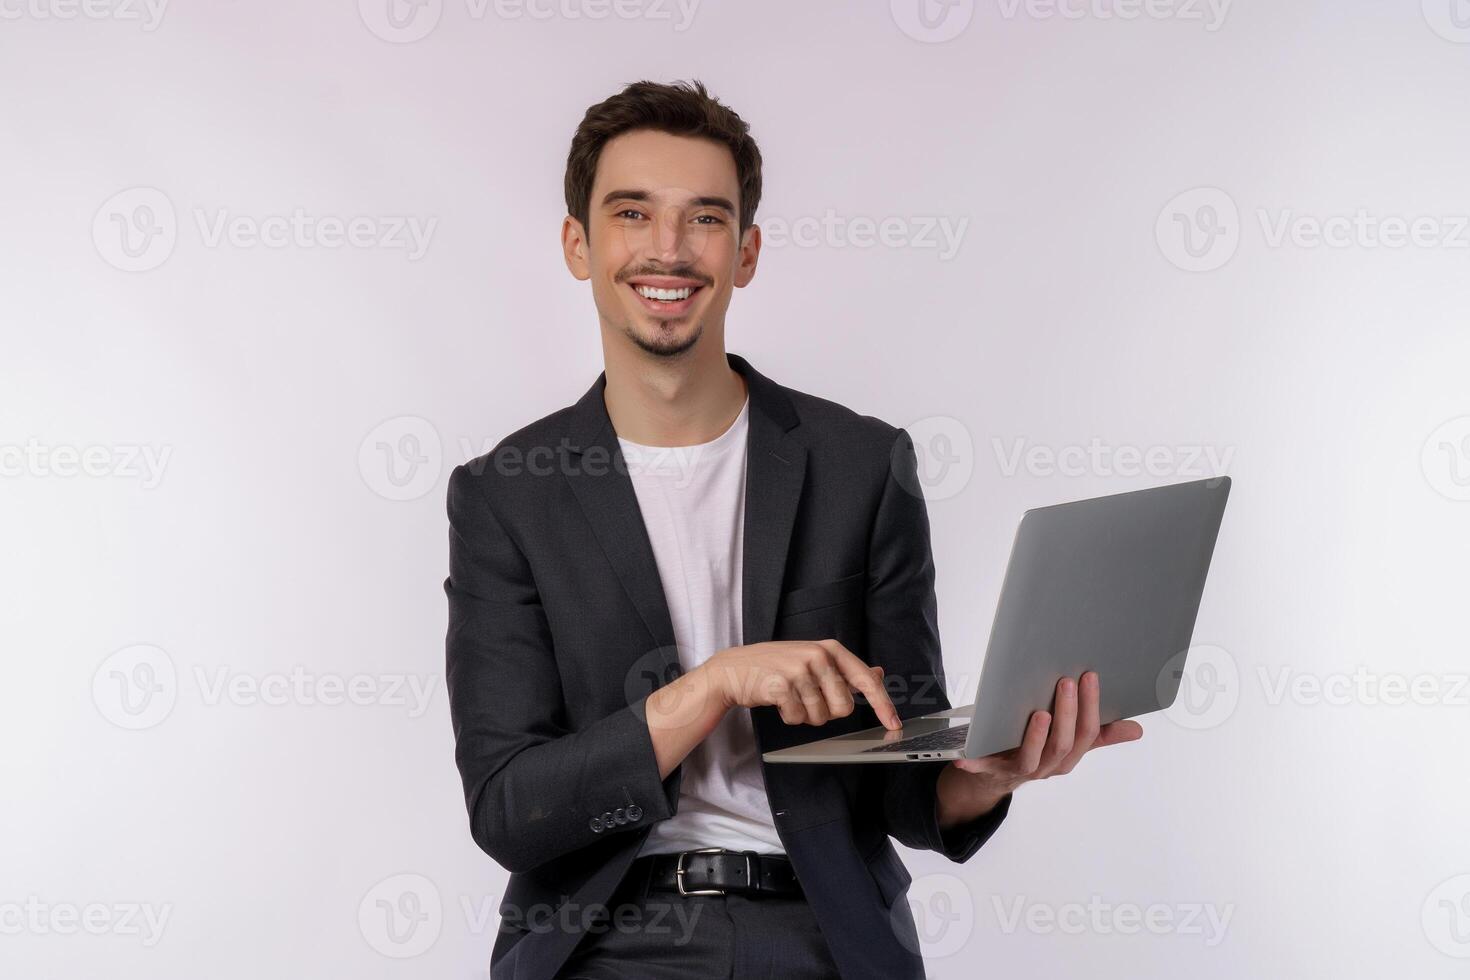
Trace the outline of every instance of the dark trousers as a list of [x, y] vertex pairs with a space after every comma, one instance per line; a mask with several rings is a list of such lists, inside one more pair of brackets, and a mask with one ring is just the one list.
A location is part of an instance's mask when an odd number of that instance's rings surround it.
[[676, 892], [648, 891], [649, 859], [639, 858], [606, 904], [606, 914], [591, 926], [558, 975], [559, 980], [687, 980], [715, 978], [730, 980], [834, 980], [840, 976], [811, 908], [803, 897], [683, 896]]

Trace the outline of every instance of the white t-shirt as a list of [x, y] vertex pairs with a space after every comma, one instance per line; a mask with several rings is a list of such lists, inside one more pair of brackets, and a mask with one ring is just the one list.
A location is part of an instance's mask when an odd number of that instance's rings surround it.
[[[664, 592], [682, 668], [690, 671], [720, 650], [742, 644], [742, 584], [745, 484], [749, 397], [732, 426], [711, 442], [687, 447], [648, 447], [618, 437], [651, 543]], [[785, 853], [770, 811], [748, 709], [730, 709], [712, 733], [684, 759], [677, 814], [653, 825], [638, 854], [667, 853], [713, 846], [771, 854]]]

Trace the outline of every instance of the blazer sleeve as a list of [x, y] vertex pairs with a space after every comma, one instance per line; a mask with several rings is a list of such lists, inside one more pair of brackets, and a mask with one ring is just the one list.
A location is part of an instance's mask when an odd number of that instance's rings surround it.
[[[884, 667], [885, 684], [902, 719], [949, 709], [937, 622], [937, 605], [929, 526], [912, 438], [900, 428], [891, 451], [886, 479], [870, 536], [866, 616], [869, 662]], [[990, 813], [942, 832], [937, 822], [937, 779], [949, 761], [929, 763], [875, 764], [864, 767], [874, 771], [888, 834], [909, 848], [937, 851], [959, 864], [968, 860], [994, 833], [1007, 814], [1013, 797], [1007, 795]]]
[[[492, 508], [485, 477], [460, 464], [450, 476], [447, 499], [449, 525], [448, 628], [446, 642], [446, 678], [457, 765], [462, 780], [473, 840], [509, 872], [526, 871], [577, 849], [670, 817], [678, 804], [668, 782], [660, 780], [642, 699], [574, 732], [569, 729], [547, 618], [528, 561]], [[627, 822], [603, 821], [601, 815], [618, 810]]]

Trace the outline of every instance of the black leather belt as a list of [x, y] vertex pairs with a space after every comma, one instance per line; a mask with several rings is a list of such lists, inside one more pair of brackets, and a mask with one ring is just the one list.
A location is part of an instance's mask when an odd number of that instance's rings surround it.
[[652, 863], [648, 888], [658, 891], [675, 891], [682, 895], [726, 895], [800, 897], [802, 890], [789, 860], [782, 856], [762, 855], [750, 850], [738, 851], [712, 847], [671, 854], [648, 855], [638, 860]]

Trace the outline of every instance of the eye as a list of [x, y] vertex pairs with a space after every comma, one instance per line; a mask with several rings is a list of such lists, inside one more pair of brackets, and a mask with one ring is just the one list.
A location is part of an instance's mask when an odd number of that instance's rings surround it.
[[709, 214], [697, 216], [695, 220], [700, 221], [708, 218], [711, 223], [718, 224], [723, 224], [724, 220], [717, 215]]
[[629, 209], [625, 209], [616, 213], [615, 217], [622, 217], [626, 215], [632, 215], [635, 217], [642, 217], [642, 213], [636, 209], [630, 208]]

